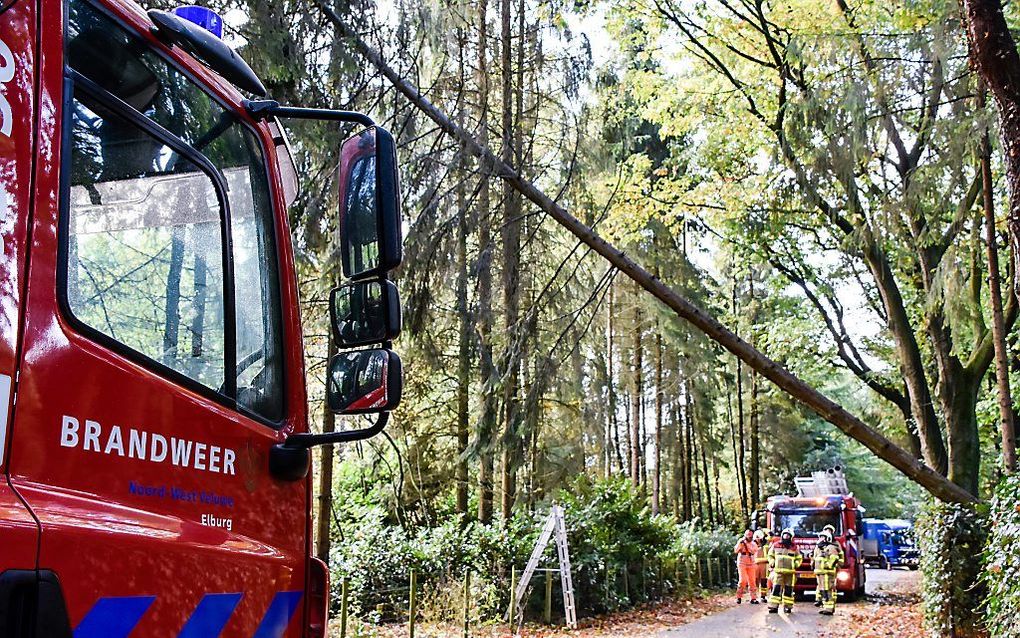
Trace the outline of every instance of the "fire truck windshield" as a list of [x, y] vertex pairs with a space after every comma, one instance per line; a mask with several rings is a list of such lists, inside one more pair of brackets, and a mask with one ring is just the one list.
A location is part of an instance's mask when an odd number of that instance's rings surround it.
[[778, 530], [792, 528], [796, 537], [816, 537], [826, 525], [832, 525], [836, 530], [837, 535], [841, 533], [841, 527], [840, 518], [837, 511], [826, 509], [798, 509], [796, 510], [782, 510], [775, 512], [775, 526]]

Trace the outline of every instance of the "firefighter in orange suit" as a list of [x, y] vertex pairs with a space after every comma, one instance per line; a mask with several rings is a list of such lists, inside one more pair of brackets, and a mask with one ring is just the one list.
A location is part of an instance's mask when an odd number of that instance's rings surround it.
[[781, 602], [786, 613], [792, 613], [794, 602], [794, 587], [796, 579], [796, 570], [802, 561], [802, 557], [794, 544], [794, 534], [792, 529], [788, 528], [782, 531], [778, 540], [770, 546], [769, 555], [769, 562], [771, 574], [772, 588], [768, 603], [770, 613], [777, 613]]
[[758, 552], [758, 546], [753, 537], [752, 531], [748, 529], [734, 547], [734, 551], [739, 578], [736, 595], [737, 604], [742, 603], [742, 595], [745, 590], [752, 604], [759, 604], [755, 593], [756, 585], [756, 572], [755, 557]]
[[753, 538], [758, 547], [758, 551], [755, 557], [755, 582], [757, 586], [757, 590], [756, 594], [761, 603], [766, 603], [769, 589], [768, 578], [768, 559], [767, 555], [769, 548], [768, 546], [771, 539], [765, 530], [760, 529], [755, 531]]

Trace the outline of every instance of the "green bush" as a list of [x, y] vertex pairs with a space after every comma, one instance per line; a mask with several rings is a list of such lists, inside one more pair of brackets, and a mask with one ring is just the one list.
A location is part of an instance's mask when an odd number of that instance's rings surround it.
[[1011, 637], [1020, 636], [1020, 559], [1017, 554], [1020, 550], [1020, 476], [1012, 476], [1002, 481], [996, 489], [991, 505], [991, 525], [988, 542], [984, 554], [984, 582], [986, 589], [986, 625], [992, 637]]
[[982, 625], [981, 610], [983, 597], [980, 559], [987, 537], [987, 515], [974, 507], [933, 502], [924, 507], [915, 524], [915, 534], [921, 551], [920, 566], [923, 573], [922, 586], [925, 632], [933, 638], [959, 637], [980, 635]]
[[[576, 600], [580, 613], [596, 613], [631, 604], [648, 591], [641, 591], [649, 577], [649, 571], [668, 550], [671, 541], [672, 523], [664, 517], [652, 517], [645, 501], [627, 479], [621, 478], [594, 481], [582, 476], [559, 494], [559, 502], [564, 507]], [[626, 576], [628, 582], [625, 590], [623, 580]]]
[[496, 526], [486, 526], [471, 522], [463, 525], [459, 518], [451, 517], [437, 526], [408, 529], [388, 523], [382, 508], [366, 509], [355, 530], [342, 539], [334, 539], [331, 556], [333, 610], [339, 609], [340, 581], [348, 579], [348, 599], [351, 613], [375, 620], [399, 618], [407, 611], [410, 571], [415, 569], [420, 590], [431, 593], [451, 584], [459, 584], [465, 571], [470, 568], [474, 574], [473, 599], [481, 609], [489, 611], [498, 603], [497, 578], [501, 567], [513, 554], [515, 545], [506, 531]]
[[[350, 613], [374, 621], [400, 619], [406, 615], [410, 569], [416, 570], [422, 608], [433, 619], [454, 619], [460, 612], [461, 583], [465, 570], [472, 570], [472, 606], [480, 619], [493, 619], [505, 614], [509, 604], [510, 565], [522, 572], [548, 516], [549, 504], [530, 512], [522, 510], [505, 526], [498, 522], [488, 526], [452, 515], [432, 526], [402, 527], [391, 522], [382, 506], [358, 505], [358, 520], [345, 523], [346, 536], [334, 539], [331, 560], [334, 613], [339, 607], [340, 582], [347, 577]], [[644, 499], [626, 479], [591, 480], [583, 476], [557, 495], [557, 501], [564, 507], [575, 597], [580, 616], [630, 605], [653, 596], [652, 583], [677, 584], [669, 581], [671, 561], [712, 556], [729, 561], [735, 536], [722, 529], [707, 529], [697, 521], [677, 525], [669, 516], [651, 516]], [[556, 565], [555, 545], [550, 541], [541, 566]], [[555, 577], [553, 609], [562, 609], [559, 577]], [[532, 595], [529, 608], [533, 614], [541, 613], [542, 595]], [[532, 591], [543, 591], [544, 573], [535, 574]]]

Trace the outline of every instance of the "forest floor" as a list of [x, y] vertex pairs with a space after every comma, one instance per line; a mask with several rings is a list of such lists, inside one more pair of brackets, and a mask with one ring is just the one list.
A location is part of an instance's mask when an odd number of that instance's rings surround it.
[[[718, 593], [694, 600], [652, 603], [624, 612], [580, 619], [578, 629], [573, 631], [541, 625], [526, 625], [518, 635], [522, 638], [753, 638], [773, 636], [787, 638], [922, 638], [918, 572], [868, 570], [868, 597], [854, 603], [840, 603], [834, 617], [820, 616], [810, 602], [798, 602], [792, 616], [767, 614], [764, 606], [734, 605], [732, 592]], [[406, 638], [409, 632], [406, 623], [379, 626], [363, 625], [348, 630], [348, 636], [360, 638]], [[449, 625], [418, 625], [415, 638], [460, 638], [463, 628]], [[512, 634], [504, 623], [471, 627], [470, 638], [510, 638]], [[331, 627], [331, 637], [339, 637], [338, 627]]]

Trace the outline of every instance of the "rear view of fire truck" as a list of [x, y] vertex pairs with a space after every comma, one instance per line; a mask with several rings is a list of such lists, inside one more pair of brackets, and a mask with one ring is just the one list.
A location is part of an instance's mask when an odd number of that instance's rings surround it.
[[[388, 274], [402, 259], [397, 163], [393, 137], [361, 113], [282, 106], [268, 98], [261, 80], [221, 38], [222, 19], [199, 7], [146, 12], [128, 0], [0, 0], [0, 341], [0, 636], [15, 638], [190, 636], [324, 637], [329, 594], [326, 566], [311, 557], [310, 447], [368, 438], [382, 429], [401, 395], [402, 364], [390, 344], [400, 331], [400, 300]], [[326, 401], [336, 414], [377, 414], [371, 426], [323, 435], [309, 433], [300, 317], [287, 208], [295, 200], [298, 181], [282, 123], [290, 117], [336, 122], [339, 245], [346, 282], [330, 296], [331, 323], [341, 352], [327, 364]], [[341, 127], [355, 129], [344, 142]]]

